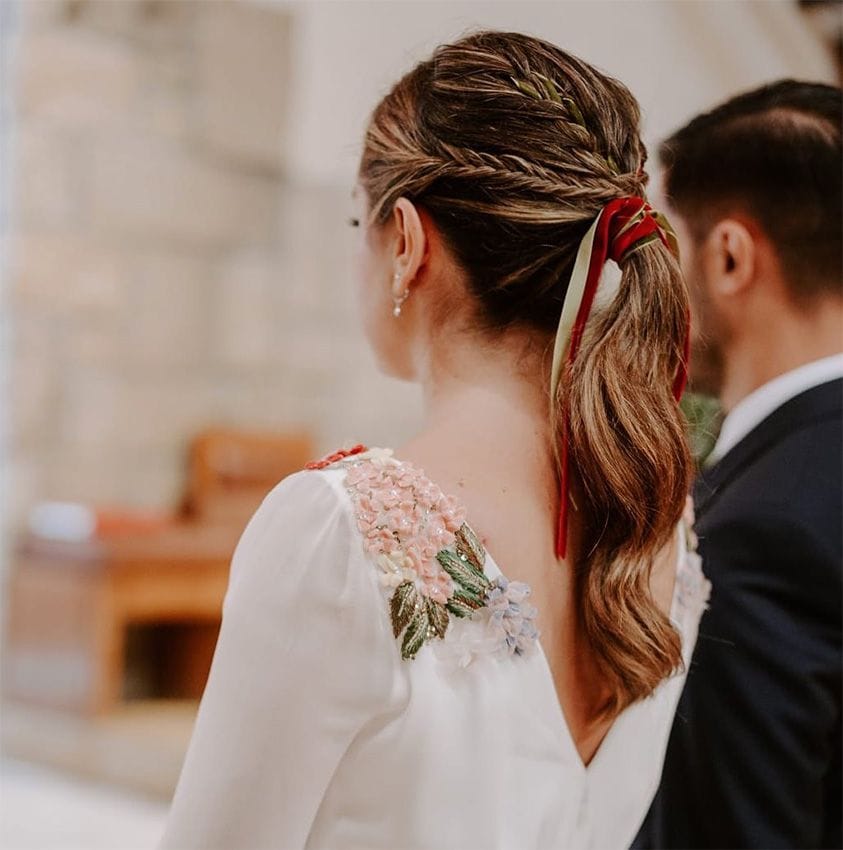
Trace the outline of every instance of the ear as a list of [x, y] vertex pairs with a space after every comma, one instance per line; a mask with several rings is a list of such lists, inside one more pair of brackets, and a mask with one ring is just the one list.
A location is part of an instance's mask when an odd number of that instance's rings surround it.
[[709, 282], [711, 292], [714, 297], [729, 298], [743, 293], [750, 287], [756, 276], [758, 258], [756, 240], [746, 225], [735, 219], [723, 219], [716, 223], [707, 237], [705, 254], [706, 276]]
[[399, 197], [394, 204], [393, 213], [393, 221], [395, 228], [395, 242], [393, 260], [393, 268], [398, 277], [393, 277], [392, 294], [399, 298], [416, 277], [425, 260], [428, 250], [428, 237], [419, 212], [415, 205], [405, 197]]

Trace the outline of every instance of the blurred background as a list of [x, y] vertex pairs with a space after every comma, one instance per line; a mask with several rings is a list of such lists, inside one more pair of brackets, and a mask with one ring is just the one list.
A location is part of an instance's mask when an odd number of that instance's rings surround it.
[[379, 375], [360, 331], [349, 272], [351, 193], [366, 115], [394, 80], [439, 44], [478, 26], [527, 31], [563, 46], [625, 81], [641, 102], [649, 147], [698, 112], [743, 89], [784, 76], [840, 82], [841, 7], [838, 3], [779, 0], [511, 2], [160, 0], [0, 0], [2, 67], [0, 194], [0, 417], [2, 700], [0, 719], [0, 847], [14, 848], [134, 848], [153, 846], [162, 828], [212, 654], [231, 553], [250, 513], [279, 478], [342, 444], [393, 445], [411, 436], [421, 409], [415, 389]]

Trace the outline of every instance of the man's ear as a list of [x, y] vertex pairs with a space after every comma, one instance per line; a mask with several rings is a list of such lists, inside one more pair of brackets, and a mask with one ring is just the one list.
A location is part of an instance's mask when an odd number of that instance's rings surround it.
[[393, 221], [395, 228], [395, 239], [393, 261], [394, 273], [398, 273], [398, 278], [393, 281], [393, 294], [398, 295], [411, 285], [424, 261], [428, 250], [428, 237], [417, 207], [406, 197], [400, 197], [396, 200], [393, 210]]
[[714, 225], [705, 241], [704, 260], [711, 295], [716, 298], [729, 298], [744, 293], [751, 285], [755, 277], [758, 263], [756, 240], [746, 225], [735, 219], [722, 219]]

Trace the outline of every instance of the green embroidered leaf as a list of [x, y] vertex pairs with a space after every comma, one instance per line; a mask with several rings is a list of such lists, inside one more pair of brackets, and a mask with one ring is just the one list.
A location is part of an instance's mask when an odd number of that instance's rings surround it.
[[435, 634], [440, 638], [444, 638], [449, 622], [449, 616], [447, 608], [443, 604], [436, 602], [428, 597], [426, 600], [426, 605], [429, 622]]
[[627, 254], [632, 253], [632, 251], [637, 250], [651, 243], [659, 240], [659, 237], [657, 233], [653, 233], [648, 236], [644, 237], [634, 244], [632, 248], [628, 249]]
[[423, 644], [428, 634], [429, 620], [426, 606], [422, 605], [412, 618], [408, 626], [403, 638], [401, 650], [402, 658], [407, 659], [413, 659]]
[[447, 549], [442, 549], [437, 553], [436, 558], [453, 580], [466, 592], [481, 598], [491, 583], [487, 576], [476, 568], [464, 557]]
[[455, 592], [452, 598], [456, 599], [461, 603], [474, 609], [482, 607], [485, 605], [485, 594], [476, 594], [463, 588], [458, 588]]
[[678, 261], [680, 259], [679, 248], [679, 244], [674, 230], [666, 216], [662, 212], [655, 211], [651, 213], [653, 217], [662, 229], [667, 239], [671, 250]]
[[419, 595], [413, 583], [409, 581], [404, 581], [397, 587], [390, 600], [390, 610], [394, 637], [398, 637], [400, 633], [409, 622], [420, 603]]
[[447, 605], [448, 610], [456, 617], [470, 617], [474, 609], [453, 598], [448, 600]]
[[447, 606], [448, 610], [456, 617], [469, 617], [479, 608], [483, 608], [483, 602], [478, 600], [477, 597], [471, 597], [458, 590], [448, 601]]
[[482, 571], [485, 561], [485, 550], [474, 532], [464, 521], [456, 533], [456, 548], [458, 553], [467, 557], [470, 563], [478, 570]]
[[510, 78], [517, 88], [523, 92], [536, 99], [542, 99], [542, 97], [538, 90], [531, 84], [525, 81], [520, 80], [513, 77]]
[[576, 123], [585, 128], [586, 126], [585, 120], [583, 115], [579, 108], [573, 99], [569, 97], [561, 98], [567, 107], [572, 118]]
[[536, 73], [534, 76], [539, 79], [546, 92], [549, 99], [560, 104], [562, 101], [560, 95], [556, 88], [555, 83], [549, 78], [541, 74]]

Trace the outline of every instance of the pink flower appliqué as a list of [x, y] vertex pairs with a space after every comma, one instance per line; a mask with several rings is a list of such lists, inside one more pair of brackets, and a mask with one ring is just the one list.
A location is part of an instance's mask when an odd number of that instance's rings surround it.
[[375, 558], [382, 571], [381, 582], [388, 587], [395, 587], [399, 581], [410, 579], [422, 595], [442, 604], [446, 603], [455, 590], [453, 580], [435, 558], [437, 552], [453, 544], [456, 532], [465, 519], [465, 510], [454, 497], [444, 494], [419, 468], [408, 462], [399, 462], [389, 457], [381, 456], [373, 459], [364, 458], [350, 466], [345, 476], [345, 485], [354, 502], [358, 528], [364, 536], [366, 548]]

